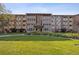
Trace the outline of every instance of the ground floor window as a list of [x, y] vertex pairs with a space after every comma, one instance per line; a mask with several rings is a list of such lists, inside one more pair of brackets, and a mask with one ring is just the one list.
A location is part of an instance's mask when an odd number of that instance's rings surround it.
[[32, 28], [28, 28], [27, 31], [32, 31], [34, 29]]
[[50, 29], [46, 28], [43, 30], [47, 31]]

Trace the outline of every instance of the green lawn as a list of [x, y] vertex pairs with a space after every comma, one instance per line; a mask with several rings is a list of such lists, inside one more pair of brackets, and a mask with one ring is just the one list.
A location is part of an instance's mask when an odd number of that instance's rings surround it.
[[10, 37], [0, 37], [0, 54], [1, 54], [5, 55], [3, 54], [9, 55], [18, 54], [25, 55], [23, 54], [30, 55], [52, 55], [50, 54], [59, 55], [64, 55], [65, 54], [70, 55], [75, 54], [75, 55], [79, 54], [79, 46], [75, 46], [74, 44], [79, 44], [79, 40], [73, 40], [61, 37], [46, 36], [14, 36]]

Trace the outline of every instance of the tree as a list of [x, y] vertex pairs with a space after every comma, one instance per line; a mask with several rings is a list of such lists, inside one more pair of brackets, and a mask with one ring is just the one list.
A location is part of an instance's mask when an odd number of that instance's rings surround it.
[[11, 12], [5, 8], [5, 5], [0, 3], [0, 28], [3, 30], [1, 32], [7, 33], [6, 32], [4, 27], [9, 25], [9, 20], [11, 19], [12, 15], [10, 14]]
[[63, 28], [62, 27], [61, 32], [66, 32], [66, 30], [67, 29]]

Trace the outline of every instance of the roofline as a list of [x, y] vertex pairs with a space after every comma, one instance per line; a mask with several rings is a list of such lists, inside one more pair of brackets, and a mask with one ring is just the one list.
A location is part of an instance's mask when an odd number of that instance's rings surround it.
[[47, 15], [58, 16], [77, 16], [78, 15], [79, 17], [79, 14], [71, 15], [56, 15], [49, 13], [28, 13], [24, 14], [11, 14], [14, 15], [18, 15], [16, 16], [22, 15], [22, 16], [31, 14], [33, 15], [37, 14], [35, 15]]
[[50, 13], [26, 13], [26, 15], [39, 15], [48, 16], [53, 14]]

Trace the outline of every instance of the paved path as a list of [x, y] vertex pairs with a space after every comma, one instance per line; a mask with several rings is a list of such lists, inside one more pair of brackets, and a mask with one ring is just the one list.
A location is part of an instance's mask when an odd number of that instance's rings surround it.
[[7, 35], [0, 35], [0, 37], [5, 37], [16, 36], [26, 36], [23, 34], [10, 34], [12, 35], [9, 34]]

